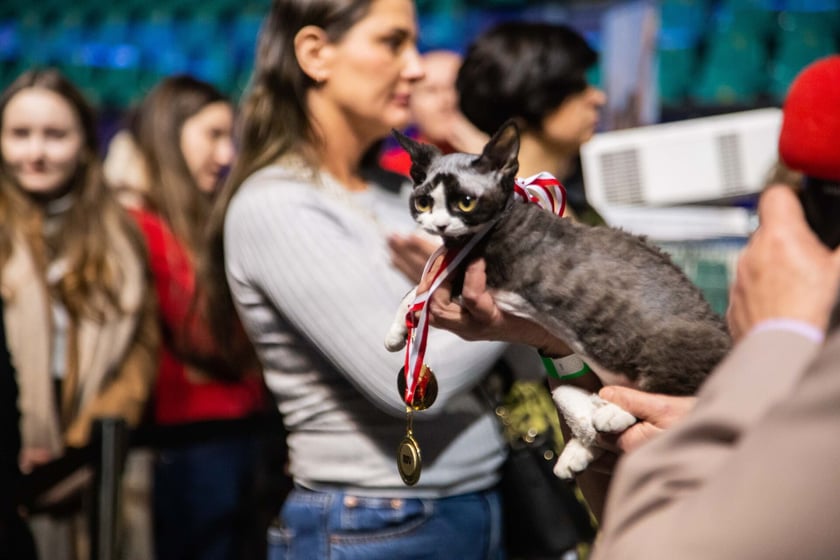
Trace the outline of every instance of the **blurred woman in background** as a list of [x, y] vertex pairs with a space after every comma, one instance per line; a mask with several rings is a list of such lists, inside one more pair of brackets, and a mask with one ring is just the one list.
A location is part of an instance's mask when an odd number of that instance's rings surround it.
[[[152, 89], [133, 113], [128, 130], [115, 139], [106, 164], [109, 178], [145, 235], [159, 303], [159, 324], [164, 340], [154, 395], [154, 419], [160, 426], [214, 419], [242, 418], [265, 409], [266, 400], [259, 369], [235, 318], [218, 329], [228, 333], [224, 340], [214, 339], [206, 319], [203, 296], [196, 278], [196, 265], [204, 255], [204, 230], [215, 193], [235, 154], [232, 139], [234, 114], [231, 102], [210, 84], [185, 75], [167, 77]], [[154, 473], [154, 537], [157, 560], [210, 559], [233, 559], [241, 557], [244, 536], [254, 521], [253, 512], [240, 511], [251, 488], [257, 456], [256, 437], [250, 435], [160, 450]]]
[[[98, 154], [94, 112], [77, 89], [56, 70], [30, 70], [16, 79], [0, 96], [0, 269], [5, 306], [4, 317], [10, 352], [14, 357], [20, 389], [22, 439], [21, 466], [24, 473], [63, 454], [66, 446], [84, 446], [89, 440], [93, 420], [98, 417], [124, 417], [131, 426], [140, 423], [154, 380], [159, 339], [155, 323], [155, 297], [151, 290], [142, 237], [106, 187]], [[43, 512], [29, 517], [41, 559], [88, 558], [86, 519], [81, 510], [81, 482], [59, 496], [53, 493], [42, 499]]]

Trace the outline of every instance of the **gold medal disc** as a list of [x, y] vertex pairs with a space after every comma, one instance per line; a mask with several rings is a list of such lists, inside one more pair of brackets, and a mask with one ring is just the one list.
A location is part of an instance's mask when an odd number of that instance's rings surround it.
[[[421, 411], [427, 409], [435, 402], [438, 394], [438, 384], [435, 375], [427, 365], [423, 364], [421, 368], [420, 375], [411, 403], [407, 403], [414, 411]], [[401, 368], [398, 374], [397, 383], [399, 393], [401, 397], [405, 394], [406, 384], [404, 368]]]
[[397, 452], [397, 462], [400, 475], [405, 484], [411, 486], [415, 485], [419, 480], [422, 467], [420, 448], [415, 439], [408, 433], [400, 443]]

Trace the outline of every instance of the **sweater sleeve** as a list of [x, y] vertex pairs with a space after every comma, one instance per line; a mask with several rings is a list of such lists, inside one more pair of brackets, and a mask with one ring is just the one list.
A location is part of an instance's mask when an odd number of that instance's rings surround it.
[[[831, 384], [825, 383], [828, 375], [812, 375], [816, 368], [805, 369], [819, 348], [815, 342], [795, 333], [770, 330], [751, 334], [735, 348], [702, 388], [694, 411], [678, 425], [624, 458], [614, 478], [607, 503], [606, 518], [592, 559], [714, 559], [819, 558], [833, 555], [804, 552], [812, 546], [826, 546], [826, 534], [815, 541], [809, 535], [819, 524], [818, 517], [837, 518], [838, 510], [832, 489], [840, 482], [837, 467], [838, 453], [831, 451], [832, 462], [813, 457], [815, 434], [837, 428], [838, 416], [836, 404], [838, 389], [836, 371]], [[826, 423], [825, 410], [811, 409], [815, 400], [830, 408], [834, 424]], [[836, 370], [840, 340], [835, 336], [833, 341]], [[819, 379], [827, 391], [822, 394], [812, 386]]]
[[[384, 338], [402, 299], [412, 285], [391, 265], [383, 233], [369, 217], [305, 184], [264, 180], [260, 183], [244, 185], [230, 207], [226, 218], [225, 251], [230, 282], [249, 286], [267, 300], [274, 311], [280, 315], [377, 407], [394, 415], [405, 415], [405, 409], [397, 390], [396, 379], [404, 359], [403, 352], [390, 353], [384, 347]], [[502, 343], [466, 342], [448, 332], [432, 330], [428, 342], [427, 361], [437, 376], [440, 389], [437, 403], [422, 416], [429, 417], [444, 410], [448, 398], [473, 388], [506, 348]]]

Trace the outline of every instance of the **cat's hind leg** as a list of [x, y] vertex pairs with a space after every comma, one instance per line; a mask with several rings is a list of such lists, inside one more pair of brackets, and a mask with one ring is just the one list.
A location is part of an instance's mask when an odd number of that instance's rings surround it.
[[571, 438], [565, 444], [563, 450], [554, 466], [553, 473], [559, 478], [566, 480], [571, 480], [579, 473], [586, 469], [590, 464], [602, 454], [603, 450], [592, 445], [588, 446], [584, 445], [580, 439], [576, 438]]
[[637, 422], [637, 418], [615, 404], [596, 397], [601, 402], [593, 416], [593, 425], [597, 431], [607, 433], [618, 433], [622, 432]]
[[580, 388], [568, 385], [561, 385], [552, 390], [552, 397], [560, 413], [563, 417], [571, 432], [573, 437], [566, 442], [554, 468], [554, 474], [563, 479], [571, 479], [578, 473], [583, 471], [591, 462], [601, 454], [602, 450], [595, 445], [595, 440], [597, 433], [593, 421], [594, 415], [601, 404], [597, 401], [605, 402], [596, 395]]
[[406, 295], [401, 302], [397, 311], [394, 319], [385, 338], [385, 346], [388, 351], [395, 352], [400, 350], [405, 347], [408, 329], [406, 325], [406, 315], [416, 296], [416, 288], [412, 288]]

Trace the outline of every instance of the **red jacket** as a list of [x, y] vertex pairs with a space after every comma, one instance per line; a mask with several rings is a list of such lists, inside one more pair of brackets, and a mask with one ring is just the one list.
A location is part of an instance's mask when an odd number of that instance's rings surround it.
[[146, 241], [158, 299], [162, 341], [159, 367], [154, 396], [155, 402], [155, 421], [162, 424], [180, 423], [201, 420], [243, 417], [260, 409], [265, 401], [262, 379], [256, 375], [247, 375], [240, 381], [231, 382], [209, 379], [179, 357], [185, 346], [199, 353], [212, 353], [213, 342], [207, 326], [192, 318], [191, 309], [195, 293], [195, 270], [186, 250], [162, 218], [151, 211], [140, 209], [130, 209], [131, 214], [141, 229]]

